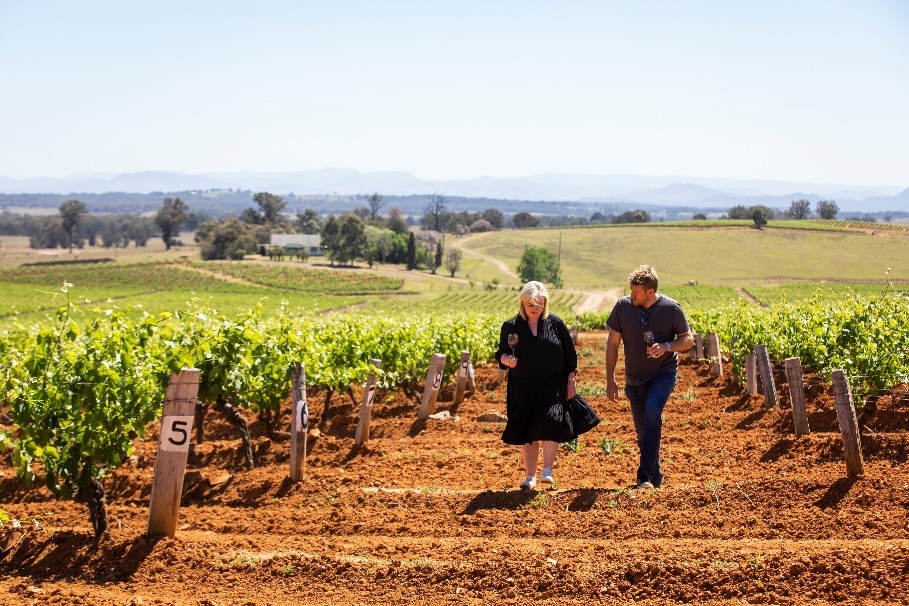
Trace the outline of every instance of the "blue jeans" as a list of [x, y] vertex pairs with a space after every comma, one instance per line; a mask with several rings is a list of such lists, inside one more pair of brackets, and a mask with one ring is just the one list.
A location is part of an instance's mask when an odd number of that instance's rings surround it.
[[663, 410], [676, 384], [676, 372], [668, 372], [656, 376], [644, 385], [636, 386], [626, 385], [624, 392], [630, 403], [640, 451], [640, 462], [637, 474], [638, 483], [648, 481], [658, 488], [663, 480], [659, 459]]

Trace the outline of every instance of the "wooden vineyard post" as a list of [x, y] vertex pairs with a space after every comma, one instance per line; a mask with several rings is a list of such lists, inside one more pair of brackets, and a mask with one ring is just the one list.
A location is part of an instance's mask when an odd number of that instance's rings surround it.
[[767, 349], [765, 345], [757, 345], [755, 348], [755, 356], [761, 379], [765, 400], [765, 407], [769, 408], [777, 406], [777, 394]]
[[169, 537], [175, 537], [178, 514], [183, 488], [183, 483], [199, 386], [199, 369], [184, 368], [178, 373], [172, 373], [168, 384], [165, 403], [163, 409], [160, 437], [150, 498], [148, 522], [145, 536], [165, 535]]
[[746, 391], [748, 395], [753, 395], [757, 394], [757, 377], [756, 358], [754, 354], [747, 354], [745, 362], [746, 372]]
[[445, 354], [437, 353], [432, 356], [427, 373], [427, 377], [420, 408], [418, 414], [418, 420], [423, 420], [427, 419], [431, 409], [435, 405], [442, 382], [445, 365], [447, 358]]
[[796, 436], [801, 436], [809, 434], [810, 430], [806, 410], [805, 397], [802, 368], [798, 356], [784, 360], [784, 365], [792, 403], [793, 418]]
[[[371, 419], [371, 415], [377, 380], [377, 374], [373, 372], [368, 375], [367, 384], [366, 382], [360, 413], [360, 417], [356, 431], [355, 438], [355, 445], [360, 446], [369, 439], [369, 434]], [[376, 359], [369, 360], [377, 369], [381, 368], [381, 361]]]
[[710, 333], [707, 338], [708, 340], [708, 347], [712, 365], [712, 373], [718, 377], [722, 377], [723, 373], [722, 360], [722, 355], [719, 342], [719, 336], [715, 333]]
[[290, 456], [290, 480], [295, 483], [305, 479], [305, 464], [307, 445], [307, 435], [309, 414], [307, 403], [305, 365], [297, 363], [294, 369], [292, 380], [291, 404], [292, 408], [291, 423]]
[[476, 391], [476, 383], [475, 370], [472, 363], [468, 363], [468, 374], [467, 393], [473, 395]]
[[467, 385], [469, 372], [468, 368], [470, 363], [470, 352], [464, 349], [461, 354], [457, 378], [457, 382], [454, 401], [450, 412], [453, 414], [463, 400]]
[[704, 341], [702, 335], [699, 333], [695, 335], [696, 348], [696, 352], [697, 360], [701, 360], [704, 359]]
[[844, 370], [834, 370], [832, 374], [833, 391], [839, 424], [844, 442], [847, 471], [848, 477], [854, 477], [863, 474], [864, 468], [859, 429], [852, 397], [851, 388]]

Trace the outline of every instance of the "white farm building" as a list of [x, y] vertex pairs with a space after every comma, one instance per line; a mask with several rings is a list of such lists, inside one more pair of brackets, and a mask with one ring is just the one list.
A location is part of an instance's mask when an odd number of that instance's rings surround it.
[[311, 256], [322, 256], [325, 254], [321, 242], [321, 236], [318, 234], [271, 234], [269, 247], [283, 247], [288, 253], [292, 254], [298, 251], [303, 250]]

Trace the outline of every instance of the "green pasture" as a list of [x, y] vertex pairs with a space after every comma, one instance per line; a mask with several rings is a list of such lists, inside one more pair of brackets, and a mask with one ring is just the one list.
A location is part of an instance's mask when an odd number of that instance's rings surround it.
[[500, 259], [514, 272], [525, 246], [543, 247], [558, 252], [560, 235], [562, 272], [566, 287], [579, 289], [606, 290], [624, 285], [630, 271], [644, 263], [654, 264], [660, 275], [662, 287], [679, 286], [693, 280], [703, 285], [736, 286], [794, 281], [811, 282], [864, 282], [909, 281], [909, 236], [897, 232], [873, 235], [858, 231], [832, 232], [828, 231], [767, 228], [759, 230], [748, 227], [696, 227], [649, 224], [645, 226], [615, 226], [566, 229], [508, 230], [469, 237], [457, 244], [475, 259], [484, 259], [471, 271], [471, 277], [482, 280], [496, 278], [505, 284], [516, 283], [488, 260]]

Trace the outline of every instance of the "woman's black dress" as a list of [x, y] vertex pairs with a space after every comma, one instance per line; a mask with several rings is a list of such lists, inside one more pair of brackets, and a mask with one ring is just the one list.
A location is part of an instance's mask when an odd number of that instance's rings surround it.
[[512, 354], [512, 349], [508, 344], [508, 334], [514, 333], [518, 334], [518, 343], [513, 350], [518, 362], [515, 368], [509, 369], [507, 388], [507, 422], [501, 439], [507, 444], [520, 445], [540, 440], [567, 442], [576, 438], [570, 417], [565, 408], [568, 374], [577, 370], [577, 355], [567, 327], [561, 319], [550, 313], [547, 318], [538, 320], [537, 336], [533, 335], [526, 320], [518, 315], [505, 322], [501, 328], [499, 348], [495, 356], [502, 369], [509, 368], [501, 364], [501, 355]]

